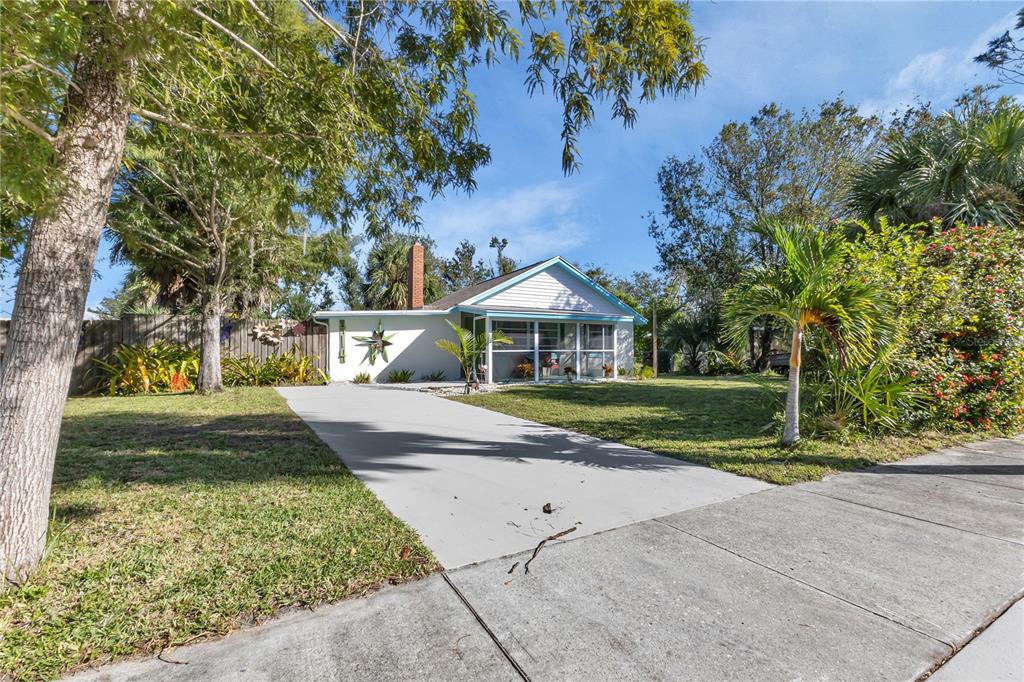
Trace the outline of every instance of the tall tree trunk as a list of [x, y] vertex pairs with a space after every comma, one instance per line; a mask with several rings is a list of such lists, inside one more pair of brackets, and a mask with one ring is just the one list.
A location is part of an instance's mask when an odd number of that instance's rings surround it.
[[757, 354], [755, 340], [755, 332], [752, 324], [747, 330], [747, 335], [749, 358], [749, 363], [750, 371], [755, 372], [758, 370], [757, 365]]
[[800, 439], [799, 426], [799, 396], [802, 347], [802, 326], [798, 323], [794, 328], [792, 339], [792, 345], [789, 368], [788, 386], [785, 413], [785, 424], [782, 442], [783, 446], [790, 446], [794, 444]]
[[764, 322], [761, 332], [760, 339], [760, 344], [757, 367], [757, 371], [763, 371], [769, 367], [770, 363], [769, 357], [771, 348], [771, 341], [773, 333], [773, 329], [771, 319], [767, 318]]
[[106, 3], [97, 3], [84, 13], [81, 49], [55, 143], [55, 157], [60, 185], [51, 209], [35, 217], [23, 259], [5, 353], [0, 369], [0, 527], [4, 581], [0, 589], [23, 582], [39, 564], [45, 546], [52, 476], [59, 433], [100, 233], [105, 221], [115, 178], [120, 165], [130, 110], [128, 87], [135, 71], [135, 59], [123, 50], [113, 24], [141, 14], [142, 8], [130, 0], [121, 0], [115, 18], [102, 15], [111, 11]]
[[655, 299], [652, 308], [652, 366], [654, 379], [658, 377], [658, 348], [657, 313], [657, 299]]
[[205, 394], [223, 391], [223, 387], [221, 367], [221, 329], [223, 310], [223, 305], [219, 291], [212, 295], [204, 304], [202, 314], [201, 353], [199, 374], [197, 384], [197, 392]]

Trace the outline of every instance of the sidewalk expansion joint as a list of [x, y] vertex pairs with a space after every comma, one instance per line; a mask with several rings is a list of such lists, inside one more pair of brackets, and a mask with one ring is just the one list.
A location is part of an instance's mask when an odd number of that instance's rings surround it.
[[899, 626], [928, 638], [955, 650], [955, 646], [951, 643], [920, 630], [889, 615], [877, 611], [830, 592], [818, 586], [786, 573], [712, 541], [706, 538], [669, 523], [661, 519], [653, 519], [654, 521], [674, 530], [699, 540], [735, 556], [740, 559], [758, 566], [783, 577], [798, 583], [827, 596], [866, 612], [891, 622]]
[[532, 682], [526, 672], [514, 658], [486, 623], [483, 618], [472, 605], [450, 578], [446, 571], [442, 571], [441, 574], [445, 581], [503, 655], [524, 682]]
[[1024, 600], [1024, 590], [1016, 594], [1005, 606], [996, 612], [981, 625], [977, 628], [962, 642], [958, 646], [954, 646], [951, 652], [931, 666], [931, 668], [916, 678], [915, 682], [922, 682], [936, 673], [954, 657], [962, 651], [972, 642], [1004, 615], [1019, 602]]
[[927, 474], [947, 479], [961, 481], [969, 480], [973, 484], [985, 486], [993, 486], [1001, 488], [1005, 488], [1019, 491], [1021, 488], [1016, 486], [988, 481], [982, 481], [971, 479], [964, 479], [951, 474]]
[[849, 500], [845, 498], [811, 490], [805, 488], [801, 491], [812, 494], [828, 499], [878, 511], [917, 521], [987, 538], [1020, 546], [1024, 546], [1024, 543], [1009, 539], [995, 536], [964, 528], [887, 509], [875, 506], [870, 504]]

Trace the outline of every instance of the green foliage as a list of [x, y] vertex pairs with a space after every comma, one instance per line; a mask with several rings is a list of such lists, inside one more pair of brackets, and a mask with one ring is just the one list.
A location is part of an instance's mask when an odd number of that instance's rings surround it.
[[662, 198], [661, 219], [652, 218], [650, 231], [655, 240], [663, 268], [685, 279], [688, 303], [700, 310], [717, 309], [722, 293], [737, 282], [742, 271], [749, 266], [775, 266], [781, 259], [769, 236], [756, 227], [766, 219], [822, 224], [843, 211], [852, 171], [874, 144], [881, 126], [878, 118], [861, 116], [856, 109], [839, 98], [821, 103], [817, 108], [794, 113], [769, 103], [748, 121], [727, 123], [699, 156], [683, 160], [672, 155], [660, 166], [657, 179]]
[[111, 395], [130, 395], [154, 393], [179, 392], [194, 389], [199, 367], [199, 354], [197, 350], [181, 345], [158, 340], [152, 344], [119, 345], [114, 352], [102, 359], [94, 360], [98, 381], [98, 390]]
[[867, 360], [888, 334], [886, 302], [879, 288], [846, 272], [846, 246], [843, 236], [836, 232], [827, 233], [801, 224], [766, 223], [763, 228], [784, 260], [780, 268], [761, 266], [745, 273], [738, 284], [726, 293], [723, 302], [723, 331], [736, 349], [747, 343], [748, 330], [762, 317], [778, 320], [792, 329], [790, 375], [782, 445], [793, 446], [799, 439], [799, 378], [805, 335], [818, 334], [818, 340], [827, 354], [834, 354], [839, 365], [844, 368]]
[[884, 215], [894, 222], [912, 222], [939, 218], [948, 223], [959, 221], [975, 224], [987, 223], [1018, 226], [1024, 218], [1024, 108], [1013, 99], [1003, 98], [993, 103], [980, 96], [965, 98], [952, 110], [892, 136], [881, 151], [863, 166], [854, 177], [849, 204], [863, 218], [873, 221]]
[[408, 256], [410, 247], [418, 240], [424, 248], [424, 302], [431, 302], [443, 296], [444, 290], [440, 274], [441, 265], [435, 254], [434, 241], [423, 235], [392, 234], [377, 241], [369, 251], [362, 287], [362, 305], [369, 310], [398, 310], [408, 308]]
[[60, 120], [81, 41], [83, 21], [112, 33], [110, 61], [121, 64], [129, 54], [141, 62], [135, 76], [125, 73], [132, 99], [134, 129], [160, 124], [212, 138], [253, 159], [272, 159], [287, 176], [303, 178], [302, 201], [333, 222], [350, 223], [360, 216], [372, 237], [386, 234], [393, 224], [416, 226], [424, 190], [435, 196], [447, 188], [472, 190], [475, 171], [490, 160], [490, 149], [478, 140], [476, 103], [468, 79], [477, 64], [519, 58], [525, 43], [529, 92], [549, 90], [563, 110], [563, 168], [568, 174], [579, 166], [578, 136], [593, 120], [595, 102], [611, 101], [611, 114], [630, 128], [637, 119], [634, 96], [646, 101], [695, 89], [706, 79], [702, 41], [691, 28], [688, 5], [680, 3], [520, 3], [517, 18], [498, 3], [378, 2], [352, 4], [335, 0], [320, 3], [228, 0], [200, 5], [167, 1], [147, 2], [133, 21], [113, 22], [102, 4], [44, 0], [32, 3], [0, 3], [3, 51], [0, 57], [2, 115], [4, 240], [11, 249], [25, 236], [22, 218], [44, 208], [55, 186], [52, 137]]
[[818, 430], [848, 435], [853, 432], [880, 432], [905, 431], [921, 422], [926, 402], [923, 393], [914, 387], [912, 377], [900, 374], [884, 355], [873, 359], [870, 363], [851, 367], [842, 367], [835, 355], [823, 354], [821, 363], [808, 376], [808, 384], [814, 400], [811, 410]]
[[1002, 82], [1009, 84], [1024, 85], [1024, 8], [1017, 11], [1015, 24], [1001, 35], [989, 41], [985, 52], [976, 56], [973, 60], [997, 71]]
[[707, 369], [710, 362], [711, 354], [715, 352], [718, 339], [719, 321], [713, 309], [702, 313], [697, 313], [686, 316], [678, 315], [671, 318], [666, 325], [665, 331], [661, 341], [664, 347], [683, 354], [684, 371], [695, 374]]
[[210, 637], [218, 637], [286, 611], [368, 594], [384, 584], [427, 576], [438, 566], [415, 532], [392, 515], [384, 505], [293, 412], [273, 388], [237, 389], [199, 399], [189, 395], [141, 396], [130, 400], [102, 397], [68, 399], [54, 473], [53, 510], [46, 561], [25, 585], [0, 593], [0, 677], [6, 681], [53, 680], [77, 670], [127, 658], [159, 655], [162, 650]]
[[1024, 421], [1024, 270], [1021, 265], [1024, 248], [1024, 235], [1018, 230], [985, 226], [956, 226], [944, 231], [939, 223], [894, 227], [883, 221], [876, 230], [865, 226], [863, 235], [850, 249], [854, 274], [882, 286], [900, 312], [891, 356], [905, 374], [915, 377], [914, 387], [928, 395], [932, 424], [943, 427], [1017, 429]]
[[916, 355], [919, 374], [935, 397], [934, 414], [942, 422], [969, 428], [998, 428], [1013, 430], [1024, 424], [1024, 266], [1024, 235], [1018, 230], [978, 226], [974, 227], [954, 227], [929, 239], [923, 249], [923, 262], [927, 270], [945, 278], [948, 288], [939, 305], [922, 322], [927, 324], [915, 334], [923, 344]]
[[446, 321], [456, 334], [457, 340], [440, 339], [435, 342], [437, 347], [455, 357], [462, 369], [466, 384], [467, 394], [474, 382], [478, 383], [480, 378], [476, 372], [487, 350], [488, 342], [504, 345], [511, 344], [512, 340], [501, 332], [494, 332], [490, 335], [484, 334], [474, 334], [470, 331]]
[[476, 246], [464, 238], [455, 249], [453, 257], [449, 259], [442, 259], [440, 263], [441, 278], [446, 292], [451, 292], [491, 278], [493, 273], [483, 260], [476, 257]]
[[765, 229], [784, 260], [781, 268], [759, 267], [745, 273], [737, 286], [725, 293], [723, 309], [723, 331], [736, 347], [745, 344], [748, 328], [763, 316], [774, 317], [792, 328], [817, 328], [824, 333], [824, 342], [831, 352], [837, 353], [843, 363], [861, 361], [869, 357], [880, 337], [888, 332], [885, 300], [879, 288], [850, 275], [845, 269], [845, 243], [841, 234], [823, 232], [808, 226], [777, 224], [767, 224]]
[[639, 364], [634, 369], [633, 376], [639, 380], [649, 380], [655, 377], [653, 366], [643, 364]]
[[508, 274], [518, 269], [519, 267], [518, 263], [513, 259], [503, 254], [509, 243], [508, 238], [500, 238], [494, 235], [489, 242], [489, 247], [496, 250], [495, 265], [493, 276], [496, 277]]
[[[627, 277], [617, 277], [598, 267], [585, 268], [585, 274], [629, 306], [647, 318], [644, 324], [634, 324], [634, 357], [639, 362], [643, 362], [650, 358], [652, 347], [652, 329], [655, 306], [657, 309], [657, 319], [659, 343], [664, 346], [671, 322], [679, 312], [681, 303], [681, 288], [678, 282], [647, 271], [635, 271]], [[673, 341], [668, 337], [670, 345]]]
[[749, 370], [748, 365], [736, 354], [730, 351], [711, 350], [707, 354], [707, 366], [706, 373], [709, 375], [733, 375], [746, 374]]
[[386, 383], [408, 383], [414, 378], [414, 371], [407, 369], [394, 369], [389, 372], [385, 380]]
[[567, 174], [578, 167], [577, 141], [580, 131], [591, 124], [593, 117], [593, 100], [612, 100], [612, 115], [631, 128], [638, 117], [631, 98], [639, 91], [641, 101], [650, 101], [661, 95], [675, 95], [687, 90], [694, 91], [707, 77], [707, 69], [703, 62], [703, 44], [690, 27], [688, 5], [675, 2], [593, 3], [582, 0], [569, 0], [562, 4], [569, 35], [567, 44], [559, 32], [548, 28], [556, 14], [556, 2], [520, 2], [520, 19], [528, 28], [530, 53], [526, 84], [531, 94], [550, 82], [551, 91], [563, 106], [563, 169]]
[[443, 370], [439, 370], [422, 376], [420, 380], [431, 382], [442, 382], [446, 381], [446, 374]]
[[302, 355], [294, 345], [290, 352], [273, 354], [262, 361], [251, 355], [239, 357], [225, 357], [222, 361], [223, 381], [226, 386], [257, 386], [325, 384], [328, 380], [326, 376], [315, 364], [316, 357]]
[[924, 432], [910, 436], [889, 435], [852, 444], [836, 441], [805, 440], [796, 448], [781, 448], [771, 432], [772, 421], [785, 391], [785, 382], [779, 378], [750, 375], [742, 377], [663, 377], [656, 381], [534, 385], [516, 385], [501, 391], [480, 393], [458, 400], [526, 419], [778, 484], [789, 484], [818, 479], [834, 473], [901, 459], [963, 440], [963, 436]]
[[353, 383], [358, 384], [367, 384], [371, 383], [371, 378], [369, 372], [358, 372], [353, 378]]

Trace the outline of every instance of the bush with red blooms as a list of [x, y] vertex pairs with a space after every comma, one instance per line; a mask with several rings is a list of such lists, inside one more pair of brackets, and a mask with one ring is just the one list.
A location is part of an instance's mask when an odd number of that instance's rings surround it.
[[1024, 427], [1024, 231], [1003, 227], [981, 226], [955, 226], [926, 237], [920, 251], [921, 273], [930, 292], [913, 302], [917, 309], [910, 315], [917, 327], [906, 330], [913, 352], [912, 373], [931, 399], [932, 418], [939, 426], [1012, 431]]

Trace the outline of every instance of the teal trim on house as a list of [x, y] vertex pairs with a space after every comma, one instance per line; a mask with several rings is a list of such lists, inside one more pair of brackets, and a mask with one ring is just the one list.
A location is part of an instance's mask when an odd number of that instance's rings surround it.
[[496, 311], [474, 306], [456, 306], [455, 311], [469, 313], [481, 317], [488, 317], [492, 319], [513, 319], [555, 321], [590, 321], [613, 322], [627, 322], [635, 320], [632, 316], [622, 315], [611, 315], [581, 312], [554, 311], [550, 312], [524, 312], [509, 310]]
[[[560, 257], [556, 256], [516, 276], [462, 303], [463, 306], [476, 306], [507, 289], [549, 268], [557, 265], [582, 282], [625, 313], [637, 324], [646, 324], [647, 319], [622, 301], [588, 276]], [[606, 316], [606, 319], [618, 319], [613, 316]], [[581, 319], [579, 318], [566, 318], [570, 319]]]

